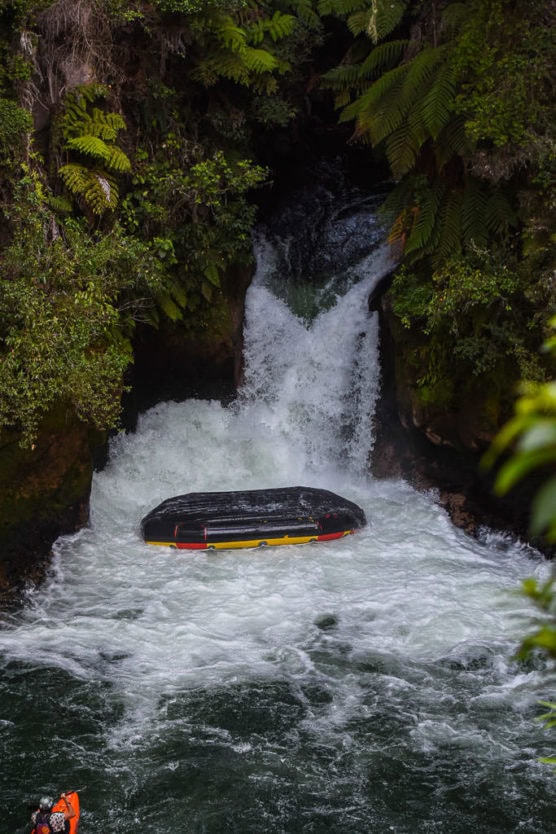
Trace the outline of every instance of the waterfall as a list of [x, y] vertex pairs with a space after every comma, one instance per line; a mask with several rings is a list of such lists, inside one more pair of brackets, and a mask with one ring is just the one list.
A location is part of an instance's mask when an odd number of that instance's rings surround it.
[[[393, 831], [406, 834], [526, 831], [547, 834], [553, 829], [554, 777], [537, 759], [550, 753], [550, 738], [536, 719], [547, 684], [542, 662], [521, 665], [512, 658], [531, 611], [515, 591], [524, 576], [547, 577], [549, 567], [539, 554], [508, 537], [487, 531], [479, 541], [454, 528], [433, 494], [419, 494], [401, 480], [373, 481], [366, 466], [373, 447], [373, 411], [380, 388], [376, 314], [368, 312], [368, 293], [390, 267], [373, 201], [353, 192], [343, 203], [312, 197], [256, 236], [257, 274], [248, 294], [245, 327], [245, 383], [234, 404], [196, 400], [161, 403], [141, 416], [136, 433], [113, 438], [108, 466], [94, 476], [89, 527], [57, 541], [52, 575], [0, 629], [3, 781], [6, 830], [24, 834], [26, 803], [38, 795], [84, 785], [82, 832], [136, 829], [168, 834], [179, 827], [191, 832], [297, 833]], [[166, 497], [192, 491], [250, 489], [299, 484], [332, 489], [363, 507], [370, 523], [363, 532], [339, 541], [251, 551], [179, 552], [144, 545], [139, 534], [140, 517]]]

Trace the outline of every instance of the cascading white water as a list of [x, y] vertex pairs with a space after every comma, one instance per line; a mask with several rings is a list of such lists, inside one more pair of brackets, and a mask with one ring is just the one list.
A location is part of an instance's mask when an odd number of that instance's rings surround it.
[[[377, 354], [377, 318], [366, 309], [369, 292], [388, 267], [387, 252], [378, 245], [356, 263], [320, 282], [312, 295], [322, 298], [326, 309], [315, 315], [296, 315], [275, 291], [284, 266], [284, 242], [259, 237], [257, 277], [249, 291], [246, 315], [244, 388], [233, 405], [198, 400], [161, 404], [142, 416], [136, 433], [113, 439], [108, 467], [94, 477], [89, 528], [58, 541], [52, 578], [0, 632], [0, 647], [7, 670], [6, 696], [17, 701], [25, 669], [48, 683], [73, 728], [70, 756], [27, 786], [16, 753], [17, 726], [9, 727], [2, 755], [17, 776], [20, 793], [85, 777], [88, 783], [89, 830], [126, 830], [131, 821], [149, 821], [145, 829], [156, 834], [175, 830], [167, 812], [187, 818], [186, 831], [356, 831], [482, 831], [549, 831], [550, 777], [536, 761], [549, 743], [534, 720], [538, 698], [547, 695], [542, 671], [518, 666], [511, 658], [528, 606], [513, 593], [522, 577], [549, 573], [541, 556], [504, 536], [488, 533], [478, 542], [455, 530], [433, 496], [419, 494], [401, 481], [373, 481], [366, 472], [373, 444], [372, 416], [380, 382]], [[146, 546], [139, 537], [140, 517], [166, 497], [186, 492], [300, 485], [329, 488], [362, 505], [371, 524], [359, 534], [337, 542], [298, 547], [193, 554]], [[470, 800], [482, 789], [492, 810], [479, 812]], [[34, 725], [25, 731], [44, 746], [49, 731]], [[96, 735], [82, 726], [88, 713], [97, 717]], [[40, 714], [40, 685], [27, 700]], [[514, 809], [499, 810], [511, 795]]]

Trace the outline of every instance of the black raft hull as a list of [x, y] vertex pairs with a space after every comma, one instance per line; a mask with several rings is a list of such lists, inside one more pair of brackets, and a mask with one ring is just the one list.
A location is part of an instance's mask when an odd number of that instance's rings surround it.
[[359, 506], [327, 490], [305, 487], [290, 487], [273, 489], [227, 492], [191, 493], [167, 499], [148, 513], [141, 521], [142, 536], [147, 543], [183, 549], [223, 549], [294, 544], [337, 539], [355, 532], [367, 524], [365, 514]]

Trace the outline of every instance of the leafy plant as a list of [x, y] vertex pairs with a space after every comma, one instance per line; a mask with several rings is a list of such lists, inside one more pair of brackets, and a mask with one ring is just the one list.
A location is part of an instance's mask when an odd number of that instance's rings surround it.
[[193, 76], [204, 85], [210, 87], [222, 77], [261, 93], [270, 94], [278, 90], [276, 74], [283, 74], [291, 69], [290, 64], [274, 46], [292, 33], [297, 22], [295, 16], [276, 9], [268, 16], [264, 14], [266, 4], [260, 4], [260, 8], [244, 16], [234, 15], [218, 10], [207, 12], [192, 18], [191, 25], [197, 46], [197, 58]]
[[65, 149], [79, 161], [70, 161], [60, 167], [58, 173], [71, 195], [94, 215], [100, 216], [118, 206], [119, 198], [117, 176], [131, 171], [131, 161], [116, 143], [119, 134], [126, 126], [123, 117], [117, 113], [105, 112], [93, 104], [99, 99], [107, 96], [108, 88], [95, 84], [78, 88], [66, 97], [63, 114], [60, 123]]
[[[442, 6], [375, 0], [372, 4], [343, 0], [339, 4], [320, 2], [320, 11], [344, 17], [355, 38], [341, 65], [325, 74], [322, 82], [335, 91], [341, 121], [354, 121], [354, 140], [367, 142], [385, 156], [397, 183], [384, 210], [391, 227], [390, 239], [411, 262], [430, 258], [434, 267], [455, 251], [465, 252], [467, 246], [507, 240], [521, 220], [512, 177], [527, 160], [550, 166], [541, 150], [549, 140], [546, 134], [554, 109], [546, 87], [550, 76], [549, 39], [546, 27], [547, 4], [510, 3], [500, 0], [487, 4], [473, 0], [468, 4], [452, 2]], [[416, 19], [418, 24], [407, 39], [398, 37]]]
[[191, 157], [183, 157], [184, 148], [177, 136], [170, 136], [165, 144], [164, 153], [154, 160], [138, 160], [132, 188], [123, 203], [125, 221], [128, 227], [153, 240], [166, 274], [164, 286], [156, 294], [157, 307], [173, 320], [181, 319], [186, 311], [193, 315], [204, 305], [213, 301], [220, 290], [221, 279], [230, 264], [248, 260], [251, 252], [250, 234], [254, 218], [254, 208], [247, 203], [246, 196], [249, 190], [258, 186], [266, 177], [265, 170], [244, 159], [228, 160], [221, 151], [216, 151], [211, 158], [204, 158], [200, 148], [191, 148]]
[[32, 445], [42, 418], [54, 403], [66, 403], [85, 421], [103, 430], [116, 426], [119, 415], [124, 373], [132, 359], [130, 340], [137, 294], [155, 291], [160, 277], [158, 261], [145, 245], [128, 237], [116, 226], [110, 233], [95, 239], [76, 220], [68, 219], [59, 229], [60, 234], [50, 241], [45, 237], [44, 228], [52, 228], [52, 217], [45, 204], [45, 190], [36, 174], [26, 169], [17, 184], [10, 219], [18, 226], [18, 237], [0, 254], [0, 386], [3, 393], [0, 403], [0, 428], [8, 427], [20, 431], [23, 444]]
[[[485, 465], [490, 466], [505, 451], [512, 450], [511, 456], [503, 463], [497, 476], [496, 489], [501, 494], [506, 493], [526, 476], [533, 472], [540, 471], [546, 473], [546, 478], [533, 502], [532, 509], [531, 530], [534, 535], [545, 535], [550, 542], [556, 542], [556, 476], [553, 472], [556, 462], [556, 380], [545, 382], [523, 382], [521, 394], [516, 402], [514, 415], [501, 430], [485, 460]], [[556, 337], [552, 336], [546, 343], [546, 350], [556, 354]], [[552, 323], [556, 329], [556, 319]]]
[[28, 112], [19, 106], [16, 102], [9, 99], [0, 98], [0, 160], [15, 159], [21, 151], [25, 136], [29, 133], [32, 127], [32, 117]]

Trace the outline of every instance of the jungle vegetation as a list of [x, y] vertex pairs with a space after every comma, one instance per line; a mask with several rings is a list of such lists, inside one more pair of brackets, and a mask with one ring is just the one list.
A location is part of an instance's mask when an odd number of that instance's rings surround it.
[[333, 99], [339, 122], [351, 130], [351, 142], [368, 147], [368, 168], [383, 160], [390, 168], [392, 187], [383, 212], [400, 263], [390, 292], [392, 309], [408, 339], [407, 363], [413, 366], [416, 394], [422, 401], [452, 408], [477, 381], [501, 402], [494, 424], [507, 415], [518, 378], [542, 380], [550, 366], [539, 351], [554, 302], [553, 271], [554, 164], [553, 3], [543, 0], [255, 0], [0, 0], [0, 426], [19, 430], [23, 442], [32, 445], [41, 419], [53, 403], [63, 401], [86, 422], [105, 430], [117, 424], [126, 370], [133, 358], [133, 336], [138, 324], [156, 327], [165, 316], [188, 330], [211, 327], [211, 318], [226, 301], [222, 281], [232, 266], [248, 263], [257, 189], [273, 177], [256, 156], [261, 137], [304, 121], [311, 96]]

